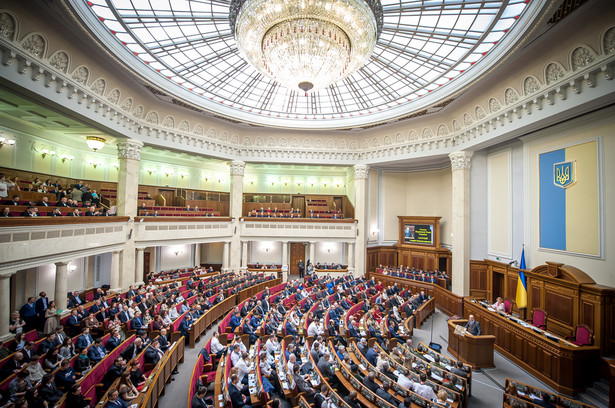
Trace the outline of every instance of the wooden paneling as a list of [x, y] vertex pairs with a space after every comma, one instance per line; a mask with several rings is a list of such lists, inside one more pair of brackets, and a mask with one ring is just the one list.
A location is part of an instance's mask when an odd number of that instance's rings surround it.
[[464, 314], [467, 318], [472, 313], [485, 329], [482, 334], [494, 334], [496, 338], [495, 348], [506, 357], [519, 365], [557, 391], [568, 395], [572, 395], [583, 390], [591, 385], [599, 376], [598, 367], [600, 351], [598, 347], [578, 347], [561, 342], [557, 343], [552, 341], [528, 328], [513, 322], [472, 302], [469, 298], [464, 298]]
[[[471, 294], [492, 301], [496, 289], [495, 276], [504, 276], [506, 298], [513, 300], [513, 313], [524, 313], [530, 318], [533, 308], [543, 308], [548, 314], [547, 329], [563, 336], [571, 335], [578, 324], [585, 324], [593, 330], [596, 345], [600, 347], [603, 355], [610, 356], [615, 353], [615, 288], [596, 284], [587, 274], [574, 267], [558, 263], [548, 262], [531, 270], [525, 270], [528, 289], [528, 304], [526, 310], [518, 310], [515, 300], [519, 269], [509, 265], [489, 260], [471, 261], [470, 270]], [[487, 282], [486, 294], [482, 288], [482, 273], [486, 270]]]
[[297, 265], [300, 259], [305, 263], [307, 262], [306, 257], [306, 243], [300, 242], [290, 242], [290, 274], [299, 275], [299, 270]]

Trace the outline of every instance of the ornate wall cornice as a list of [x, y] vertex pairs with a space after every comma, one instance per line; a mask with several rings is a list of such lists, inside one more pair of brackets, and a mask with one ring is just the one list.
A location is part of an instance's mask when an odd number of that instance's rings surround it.
[[[336, 138], [316, 135], [307, 137], [265, 136], [253, 135], [246, 129], [243, 135], [212, 128], [207, 129], [204, 124], [178, 120], [171, 114], [145, 110], [136, 96], [126, 94], [130, 91], [116, 88], [108, 90], [108, 78], [93, 78], [89, 67], [85, 65], [71, 66], [72, 58], [69, 51], [60, 49], [50, 54], [48, 41], [44, 33], [19, 33], [19, 18], [10, 11], [0, 10], [0, 49], [2, 60], [0, 71], [4, 78], [18, 86], [22, 86], [99, 124], [101, 128], [117, 137], [128, 137], [152, 145], [231, 160], [238, 159], [257, 162], [272, 161], [283, 163], [301, 163], [352, 165], [356, 163], [372, 164], [435, 155], [447, 154], [491, 141], [515, 137], [544, 125], [545, 117], [556, 117], [560, 112], [600, 100], [615, 92], [612, 79], [615, 65], [615, 26], [599, 32], [601, 49], [596, 51], [584, 43], [572, 47], [565, 64], [571, 68], [567, 71], [559, 61], [546, 62], [543, 79], [528, 74], [522, 82], [522, 89], [508, 88], [494, 90], [483, 106], [477, 105], [448, 123], [408, 130], [398, 134], [373, 136], [368, 132]], [[494, 95], [504, 95], [503, 101]]]

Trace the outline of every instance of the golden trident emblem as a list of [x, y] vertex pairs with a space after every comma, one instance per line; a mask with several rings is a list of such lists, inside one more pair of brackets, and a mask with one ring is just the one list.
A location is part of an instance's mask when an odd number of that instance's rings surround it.
[[568, 188], [576, 183], [576, 161], [573, 160], [568, 162], [563, 162], [554, 164], [554, 184], [559, 187], [564, 188]]

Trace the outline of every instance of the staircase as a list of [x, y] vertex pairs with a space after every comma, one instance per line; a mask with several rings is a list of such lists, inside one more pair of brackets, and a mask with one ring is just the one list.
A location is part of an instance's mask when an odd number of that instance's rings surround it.
[[594, 383], [592, 387], [587, 389], [581, 393], [577, 396], [577, 400], [584, 402], [584, 403], [592, 405], [598, 408], [609, 408], [609, 382], [602, 378], [600, 380]]

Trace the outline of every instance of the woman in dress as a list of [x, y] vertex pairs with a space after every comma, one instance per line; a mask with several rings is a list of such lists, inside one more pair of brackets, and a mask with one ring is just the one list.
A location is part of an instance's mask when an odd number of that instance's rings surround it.
[[45, 368], [50, 370], [53, 371], [57, 368], [58, 368], [62, 360], [62, 356], [59, 356], [57, 347], [51, 347], [45, 356]]
[[122, 392], [120, 391], [120, 394], [124, 400], [124, 401], [128, 402], [128, 400], [132, 400], [138, 396], [139, 392], [132, 382], [130, 376], [130, 372], [125, 371], [120, 378], [119, 387], [120, 389], [124, 386], [127, 388], [126, 397], [122, 396]]
[[60, 326], [60, 320], [57, 311], [56, 305], [54, 300], [50, 301], [47, 309], [45, 312], [45, 318], [44, 333], [51, 333], [55, 332], [55, 329]]
[[146, 380], [146, 379], [140, 368], [140, 362], [134, 359], [129, 362], [129, 366], [128, 373], [129, 371], [130, 380], [133, 386], [140, 390], [143, 386]]
[[21, 332], [16, 335], [13, 343], [9, 346], [9, 350], [14, 352], [17, 351], [21, 350], [26, 345], [25, 334], [26, 333]]

